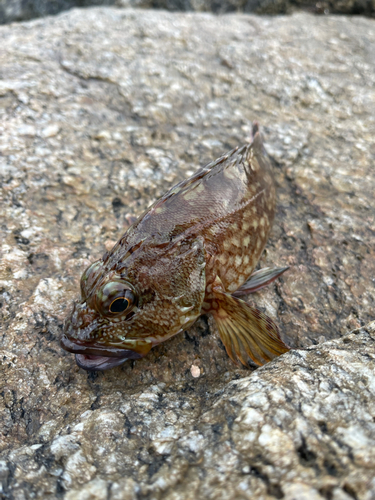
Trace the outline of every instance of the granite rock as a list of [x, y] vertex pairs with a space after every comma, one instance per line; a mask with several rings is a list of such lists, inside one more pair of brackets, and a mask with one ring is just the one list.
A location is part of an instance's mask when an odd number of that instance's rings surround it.
[[[373, 174], [375, 121], [375, 33], [371, 19], [315, 17], [303, 13], [287, 18], [263, 19], [245, 15], [178, 14], [108, 8], [69, 11], [58, 16], [0, 28], [0, 89], [1, 258], [0, 475], [3, 498], [136, 499], [224, 498], [374, 500], [375, 382], [375, 337], [373, 320], [375, 263], [374, 178]], [[253, 373], [233, 366], [223, 349], [211, 320], [203, 317], [189, 330], [154, 349], [146, 358], [103, 373], [87, 373], [77, 368], [73, 356], [58, 347], [63, 320], [77, 292], [82, 270], [116, 241], [129, 223], [170, 186], [194, 172], [198, 166], [247, 140], [253, 119], [259, 120], [274, 165], [279, 197], [277, 218], [260, 265], [291, 265], [291, 269], [277, 283], [249, 298], [278, 321], [283, 337], [296, 349]]]

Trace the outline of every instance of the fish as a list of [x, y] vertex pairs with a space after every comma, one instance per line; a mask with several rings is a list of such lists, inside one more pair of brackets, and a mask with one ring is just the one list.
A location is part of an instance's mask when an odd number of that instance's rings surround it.
[[113, 247], [84, 271], [80, 281], [81, 297], [74, 305], [64, 324], [64, 332], [60, 340], [61, 348], [75, 354], [77, 365], [86, 370], [105, 370], [146, 356], [153, 347], [188, 329], [203, 314], [210, 314], [214, 318], [220, 338], [230, 358], [239, 366], [261, 365], [288, 351], [289, 347], [282, 340], [276, 323], [257, 307], [246, 302], [241, 297], [259, 290], [279, 277], [288, 267], [265, 268], [254, 272], [267, 240], [275, 216], [276, 194], [271, 162], [262, 142], [258, 124], [254, 122], [251, 142], [236, 148], [200, 169], [189, 178], [177, 184], [145, 211], [129, 228]]

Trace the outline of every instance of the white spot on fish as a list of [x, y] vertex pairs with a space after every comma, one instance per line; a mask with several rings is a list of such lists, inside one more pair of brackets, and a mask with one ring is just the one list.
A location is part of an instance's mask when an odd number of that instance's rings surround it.
[[191, 190], [184, 194], [183, 197], [184, 199], [190, 201], [190, 200], [194, 200], [198, 198], [199, 194], [196, 190]]
[[243, 246], [246, 247], [249, 245], [250, 241], [250, 236], [246, 236], [243, 240]]
[[238, 176], [233, 168], [228, 168], [224, 170], [224, 175], [226, 178], [231, 180], [236, 178]]
[[225, 265], [227, 262], [227, 255], [223, 253], [219, 255], [219, 260], [222, 265]]
[[225, 251], [227, 251], [231, 248], [232, 244], [230, 240], [229, 239], [225, 239], [227, 240], [224, 240], [223, 245]]

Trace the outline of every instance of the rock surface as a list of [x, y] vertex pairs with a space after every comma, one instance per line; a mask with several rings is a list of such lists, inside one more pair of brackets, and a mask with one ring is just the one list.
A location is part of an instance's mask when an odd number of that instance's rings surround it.
[[144, 8], [149, 9], [153, 8], [174, 11], [192, 11], [221, 13], [236, 12], [253, 12], [259, 14], [287, 14], [299, 9], [320, 14], [326, 14], [333, 13], [362, 15], [374, 17], [375, 11], [375, 0], [88, 0], [87, 0], [0, 0], [0, 24], [3, 24], [56, 14], [62, 11], [76, 7], [84, 7], [102, 5], [110, 5], [120, 7]]
[[[72, 11], [61, 16], [1, 28], [0, 79], [1, 268], [0, 476], [4, 498], [135, 499], [224, 498], [374, 500], [375, 390], [375, 327], [362, 327], [373, 318], [375, 262], [374, 177], [372, 173], [375, 154], [375, 33], [372, 20], [295, 15], [289, 18], [262, 19], [243, 15], [174, 14], [102, 8]], [[63, 320], [77, 291], [82, 270], [118, 238], [132, 219], [167, 189], [201, 165], [247, 139], [254, 118], [261, 122], [267, 147], [274, 159], [279, 198], [277, 219], [261, 265], [291, 265], [291, 270], [276, 284], [250, 298], [278, 321], [283, 337], [297, 349], [253, 373], [233, 366], [227, 356], [209, 319], [201, 318], [191, 330], [154, 349], [147, 358], [104, 373], [84, 373], [58, 345]], [[340, 338], [354, 328], [360, 330]]]

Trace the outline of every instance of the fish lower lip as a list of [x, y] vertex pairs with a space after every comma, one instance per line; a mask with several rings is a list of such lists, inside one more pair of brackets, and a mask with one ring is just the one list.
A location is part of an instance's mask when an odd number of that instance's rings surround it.
[[70, 340], [64, 333], [60, 340], [60, 345], [63, 349], [76, 355], [77, 364], [82, 368], [88, 370], [105, 370], [121, 364], [130, 359], [138, 359], [142, 357], [139, 353], [129, 350], [110, 346], [106, 347], [96, 344], [86, 344], [82, 342]]
[[76, 354], [75, 357], [77, 365], [81, 368], [88, 371], [101, 371], [109, 369], [120, 365], [127, 361], [130, 358], [124, 357], [126, 358], [116, 357], [100, 356], [88, 354]]

